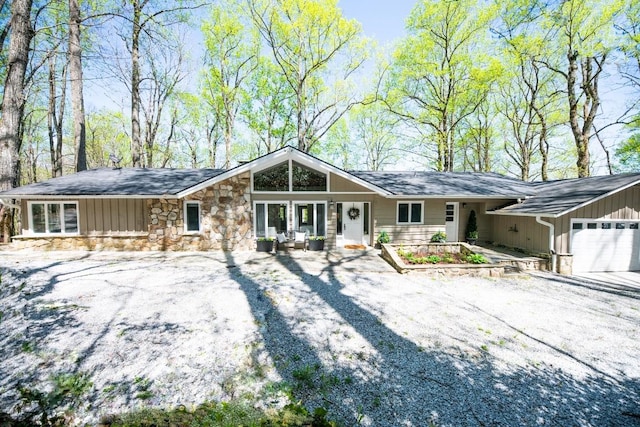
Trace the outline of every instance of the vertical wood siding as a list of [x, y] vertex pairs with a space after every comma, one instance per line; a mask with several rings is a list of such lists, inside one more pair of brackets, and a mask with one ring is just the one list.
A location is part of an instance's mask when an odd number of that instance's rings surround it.
[[423, 243], [429, 240], [434, 233], [445, 230], [445, 201], [440, 199], [411, 199], [411, 201], [420, 201], [424, 202], [423, 207], [424, 211], [422, 224], [406, 224], [398, 225], [396, 215], [398, 200], [385, 198], [376, 196], [373, 210], [374, 226], [373, 224], [374, 240], [380, 232], [384, 230], [388, 232], [391, 238], [391, 243]]
[[635, 186], [580, 208], [555, 220], [556, 235], [555, 244], [557, 253], [569, 253], [570, 248], [569, 246], [571, 234], [571, 219], [584, 218], [597, 219], [640, 220], [640, 186]]
[[514, 248], [518, 248], [537, 253], [547, 253], [549, 249], [549, 228], [536, 222], [535, 217], [526, 217], [502, 216], [494, 215], [492, 225], [493, 230], [492, 239], [495, 243]]
[[82, 199], [79, 201], [80, 225], [80, 233], [84, 235], [87, 234], [106, 234], [110, 233], [143, 232], [147, 232], [148, 216], [145, 207], [147, 202], [142, 199]]

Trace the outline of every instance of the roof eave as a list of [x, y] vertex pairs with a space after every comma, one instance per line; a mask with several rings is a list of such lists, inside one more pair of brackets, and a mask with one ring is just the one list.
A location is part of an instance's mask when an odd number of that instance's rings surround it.
[[587, 201], [581, 203], [558, 214], [558, 216], [562, 216], [588, 205], [599, 201], [617, 193], [623, 191], [636, 185], [640, 184], [640, 178], [628, 184], [623, 186], [622, 186], [611, 191], [596, 197]]
[[537, 216], [543, 217], [556, 218], [562, 215], [562, 214], [553, 213], [549, 212], [505, 212], [499, 209], [494, 211], [487, 211], [486, 214], [491, 215], [514, 216], [535, 217], [539, 217]]
[[325, 170], [333, 173], [341, 177], [352, 181], [378, 194], [385, 196], [391, 195], [392, 193], [371, 183], [319, 159], [292, 147], [284, 147], [284, 148], [265, 155], [246, 163], [237, 166], [210, 179], [177, 193], [177, 197], [181, 198], [242, 173], [256, 169], [260, 170], [263, 167], [267, 167], [271, 164], [277, 164], [279, 160], [290, 159], [294, 159], [311, 165], [317, 169]]
[[102, 194], [86, 195], [69, 194], [67, 195], [27, 194], [20, 194], [2, 195], [1, 199], [19, 199], [42, 200], [60, 200], [93, 199], [97, 198], [104, 199], [148, 199], [152, 198], [171, 199], [176, 199], [179, 197], [174, 194], [168, 194], [126, 194], [106, 195]]
[[459, 195], [433, 194], [422, 194], [410, 195], [392, 194], [388, 196], [388, 198], [397, 199], [452, 199], [467, 200], [471, 199], [484, 200], [507, 199], [512, 200], [523, 199], [527, 196], [521, 195], [475, 195], [471, 194]]

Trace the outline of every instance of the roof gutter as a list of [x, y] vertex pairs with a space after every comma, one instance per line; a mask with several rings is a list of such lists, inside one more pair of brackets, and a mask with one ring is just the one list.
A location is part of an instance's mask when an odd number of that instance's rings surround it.
[[556, 262], [555, 239], [555, 225], [546, 221], [542, 220], [540, 214], [534, 218], [536, 218], [536, 222], [549, 228], [549, 250], [551, 255], [552, 263], [552, 272], [556, 272]]

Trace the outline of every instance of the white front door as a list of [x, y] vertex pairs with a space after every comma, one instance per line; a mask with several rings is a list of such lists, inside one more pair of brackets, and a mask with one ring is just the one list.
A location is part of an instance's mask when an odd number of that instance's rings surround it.
[[363, 244], [363, 203], [354, 203], [350, 202], [348, 203], [343, 203], [342, 213], [343, 237], [344, 245], [359, 245]]
[[448, 242], [454, 242], [458, 241], [459, 227], [459, 222], [458, 218], [459, 210], [459, 202], [447, 202], [445, 208], [445, 229], [446, 237]]

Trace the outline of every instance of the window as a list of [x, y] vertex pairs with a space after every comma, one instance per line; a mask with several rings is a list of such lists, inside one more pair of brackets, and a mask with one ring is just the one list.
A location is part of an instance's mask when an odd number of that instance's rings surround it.
[[640, 224], [637, 223], [630, 223], [629, 225], [629, 229], [636, 229], [636, 230], [638, 229], [638, 225]]
[[618, 229], [625, 229], [626, 224], [624, 223], [617, 222], [615, 228]]
[[572, 224], [572, 229], [575, 230], [579, 230], [583, 229], [583, 224], [581, 223], [577, 223], [577, 222]]
[[56, 234], [77, 234], [79, 230], [78, 219], [78, 208], [76, 202], [31, 202], [29, 210], [30, 220], [30, 227], [33, 233]]
[[297, 192], [326, 192], [328, 187], [327, 184], [328, 179], [326, 174], [323, 173], [293, 161], [288, 161], [257, 172], [253, 174], [253, 191], [284, 192], [292, 191]]
[[326, 207], [325, 203], [295, 203], [295, 210], [296, 215], [295, 222], [295, 231], [303, 231], [311, 235], [326, 236]]
[[423, 202], [399, 202], [397, 209], [397, 220], [398, 224], [407, 224], [405, 223], [419, 224], [423, 222], [422, 214], [423, 208]]
[[587, 223], [587, 229], [597, 229], [597, 223]]
[[258, 172], [253, 175], [253, 185], [255, 191], [289, 191], [289, 167], [288, 162], [286, 162]]
[[611, 225], [613, 224], [610, 223], [601, 223], [601, 228], [604, 229], [611, 229]]
[[292, 191], [327, 191], [326, 179], [326, 175], [304, 166], [293, 161], [292, 186]]
[[255, 215], [255, 233], [256, 237], [274, 237], [278, 233], [287, 233], [287, 213], [288, 203], [273, 203], [257, 202], [254, 209]]
[[343, 210], [343, 204], [341, 203], [337, 203], [336, 206], [336, 229], [337, 235], [341, 236], [343, 233], [343, 224], [342, 220]]
[[363, 234], [365, 235], [369, 235], [369, 207], [370, 209], [369, 203], [364, 203], [363, 208]]
[[200, 203], [191, 201], [185, 201], [184, 214], [185, 232], [189, 233], [200, 232]]

